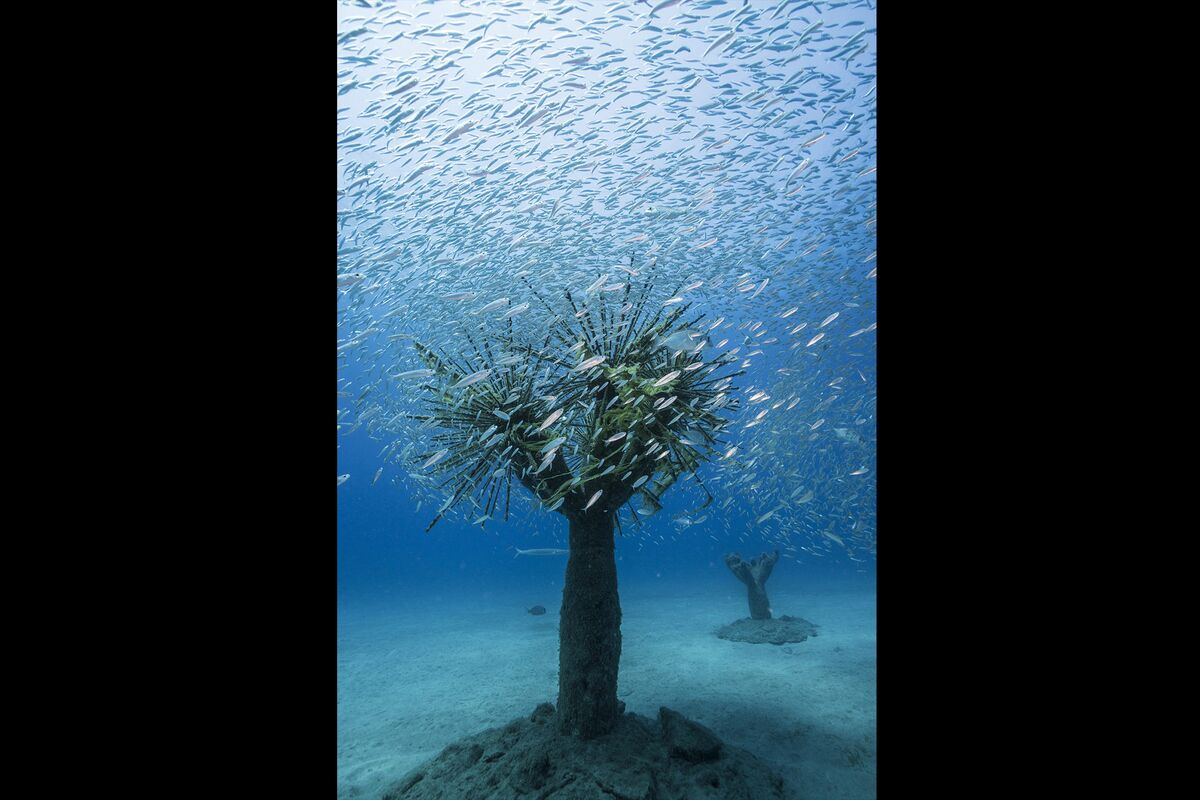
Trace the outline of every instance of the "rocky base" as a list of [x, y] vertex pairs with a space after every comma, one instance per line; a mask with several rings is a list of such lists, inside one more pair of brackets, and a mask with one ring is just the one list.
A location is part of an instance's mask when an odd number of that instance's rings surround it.
[[647, 800], [783, 800], [783, 780], [752, 754], [723, 744], [710, 730], [664, 707], [660, 708], [658, 721], [631, 713], [625, 714], [610, 734], [588, 741], [558, 734], [554, 725], [554, 706], [543, 702], [528, 719], [518, 719], [501, 728], [487, 730], [454, 743], [385, 792], [382, 800]]
[[750, 618], [744, 618], [718, 629], [716, 633], [719, 638], [740, 642], [755, 643], [765, 643], [777, 645], [805, 641], [808, 637], [817, 635], [815, 625], [803, 619], [786, 615], [778, 618], [758, 620]]

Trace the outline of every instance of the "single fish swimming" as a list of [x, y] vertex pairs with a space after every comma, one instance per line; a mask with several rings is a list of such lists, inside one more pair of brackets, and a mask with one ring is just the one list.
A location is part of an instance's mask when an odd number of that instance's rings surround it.
[[564, 549], [546, 548], [522, 550], [518, 548], [514, 548], [516, 552], [515, 558], [522, 555], [539, 556], [545, 556], [568, 555], [570, 550]]

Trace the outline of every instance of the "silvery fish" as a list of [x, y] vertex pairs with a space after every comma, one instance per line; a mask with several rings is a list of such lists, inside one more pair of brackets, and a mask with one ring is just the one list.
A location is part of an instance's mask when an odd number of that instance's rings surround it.
[[513, 558], [523, 555], [532, 556], [548, 556], [569, 555], [569, 550], [565, 549], [545, 548], [523, 550], [518, 548], [513, 548], [517, 551]]

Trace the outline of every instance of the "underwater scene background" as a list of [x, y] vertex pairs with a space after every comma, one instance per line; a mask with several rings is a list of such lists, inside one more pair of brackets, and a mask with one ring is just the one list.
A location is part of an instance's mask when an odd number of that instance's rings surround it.
[[[666, 705], [754, 754], [783, 776], [788, 797], [867, 798], [875, 792], [876, 378], [875, 3], [563, 0], [338, 3], [338, 362], [337, 369], [338, 797], [378, 798], [454, 741], [522, 716], [558, 695], [558, 630], [566, 554], [519, 554], [517, 550], [568, 550], [568, 521], [527, 487], [538, 462], [518, 463], [514, 429], [545, 437], [548, 456], [561, 453], [575, 474], [633, 487], [639, 464], [662, 465], [615, 514], [622, 643], [617, 693], [628, 711], [653, 717]], [[773, 616], [791, 615], [813, 624], [816, 635], [780, 644], [728, 640], [717, 630], [748, 616], [747, 591], [724, 559], [779, 552], [766, 588]], [[476, 431], [453, 442], [429, 417], [431, 401], [458, 413], [513, 374], [536, 386], [530, 397], [488, 404]], [[653, 382], [597, 355], [587, 325], [623, 333], [658, 320], [640, 351], [657, 365]], [[652, 432], [630, 415], [583, 430], [605, 380], [613, 386], [612, 409], [639, 408], [660, 418]], [[712, 378], [712, 392], [670, 408], [688, 370]], [[473, 455], [488, 459], [470, 487], [453, 471]], [[550, 392], [562, 377], [596, 382], [576, 395]], [[594, 462], [584, 442], [612, 438], [612, 454]], [[584, 331], [579, 343], [550, 341], [567, 327]], [[588, 477], [578, 491], [603, 508]]]

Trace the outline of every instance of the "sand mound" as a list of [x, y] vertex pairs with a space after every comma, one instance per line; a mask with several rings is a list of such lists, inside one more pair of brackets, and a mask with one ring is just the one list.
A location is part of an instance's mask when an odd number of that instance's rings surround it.
[[803, 619], [784, 615], [783, 617], [760, 620], [745, 618], [718, 629], [716, 633], [719, 638], [735, 641], [751, 643], [767, 643], [777, 645], [805, 641], [808, 637], [817, 635], [815, 625]]
[[384, 800], [450, 800], [498, 798], [509, 800], [782, 800], [784, 781], [751, 753], [723, 744], [710, 730], [664, 707], [660, 708], [658, 721], [632, 713], [625, 714], [611, 734], [589, 741], [558, 735], [553, 724], [554, 706], [543, 702], [528, 719], [518, 719], [501, 728], [488, 730], [461, 740], [444, 749], [436, 758], [412, 771], [383, 795]]

